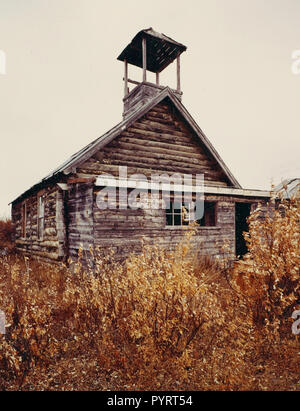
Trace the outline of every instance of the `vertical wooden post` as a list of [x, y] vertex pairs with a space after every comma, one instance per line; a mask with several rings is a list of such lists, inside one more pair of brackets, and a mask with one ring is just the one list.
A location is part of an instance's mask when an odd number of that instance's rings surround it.
[[180, 54], [177, 58], [177, 91], [180, 92], [181, 92], [181, 86], [180, 71]]
[[143, 82], [146, 82], [147, 77], [146, 76], [147, 65], [146, 50], [146, 38], [143, 38], [142, 41], [142, 45], [143, 61]]
[[159, 74], [157, 71], [156, 76], [156, 85], [159, 86]]
[[124, 61], [124, 96], [126, 97], [128, 93], [128, 63], [126, 59]]

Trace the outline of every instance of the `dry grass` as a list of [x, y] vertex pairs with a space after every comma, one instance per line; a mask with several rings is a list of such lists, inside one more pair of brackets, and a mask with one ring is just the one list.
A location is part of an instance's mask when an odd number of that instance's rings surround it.
[[[299, 337], [291, 334], [291, 320], [287, 314], [299, 305], [299, 270], [294, 269], [299, 257], [299, 204], [285, 204], [285, 216], [274, 214], [264, 222], [253, 216], [250, 222], [249, 248], [250, 254], [233, 269], [207, 261], [191, 261], [192, 250], [190, 238], [193, 234], [192, 228], [174, 253], [152, 247], [145, 247], [141, 256], [130, 256], [125, 265], [115, 262], [112, 255], [108, 260], [97, 258], [96, 268], [92, 271], [84, 269], [79, 261], [72, 273], [65, 267], [50, 266], [13, 255], [2, 257], [0, 265], [0, 308], [6, 313], [8, 325], [6, 336], [0, 336], [0, 388], [8, 390], [272, 390], [299, 390]], [[282, 227], [284, 227], [284, 242], [278, 243], [283, 234]], [[261, 237], [265, 239], [258, 248]]]

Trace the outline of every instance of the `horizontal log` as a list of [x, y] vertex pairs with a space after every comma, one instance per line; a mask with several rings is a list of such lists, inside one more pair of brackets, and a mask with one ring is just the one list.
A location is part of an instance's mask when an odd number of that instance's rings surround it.
[[215, 173], [209, 160], [190, 157], [178, 155], [173, 155], [168, 152], [162, 153], [147, 151], [143, 151], [138, 149], [134, 150], [129, 150], [116, 148], [113, 152], [111, 151], [105, 150], [106, 155], [105, 160], [107, 161], [110, 159], [116, 159], [134, 161], [138, 159], [138, 163], [144, 163], [150, 166], [165, 165], [176, 168], [177, 169], [183, 166], [186, 168], [191, 168], [195, 169], [196, 167], [200, 169], [211, 170]]
[[174, 133], [156, 132], [153, 131], [140, 129], [134, 126], [132, 126], [128, 128], [128, 132], [130, 133], [134, 133], [138, 135], [142, 135], [151, 137], [151, 136], [155, 137], [159, 136], [162, 140], [167, 139], [165, 140], [170, 139], [182, 142], [195, 144], [192, 140], [191, 142], [191, 137], [187, 136], [175, 136]]
[[74, 178], [69, 178], [67, 181], [68, 184], [87, 183], [92, 183], [96, 180], [93, 177], [89, 178], [84, 178], [72, 177]]
[[174, 117], [168, 112], [161, 112], [157, 110], [153, 109], [152, 110], [144, 116], [148, 117], [149, 115], [154, 118], [164, 119], [168, 121], [174, 121]]
[[156, 106], [152, 108], [150, 112], [154, 112], [163, 113], [167, 114], [170, 113], [170, 107], [166, 104], [160, 104], [156, 105]]
[[[173, 164], [176, 162], [172, 162], [165, 160], [153, 162], [147, 159], [142, 159], [141, 161], [134, 159], [125, 159], [120, 155], [116, 154], [109, 160], [105, 166], [109, 165], [120, 166], [125, 166], [135, 168], [140, 174], [142, 169], [148, 170], [147, 174], [157, 173], [161, 174], [165, 172], [171, 174], [175, 173], [192, 174], [204, 174], [205, 179], [215, 181], [222, 180], [220, 174], [216, 171], [212, 170], [206, 166], [199, 165], [199, 167], [187, 164], [186, 163], [184, 167], [181, 163], [177, 164]], [[101, 170], [105, 171], [104, 165], [98, 166], [92, 163], [85, 163], [86, 170]], [[80, 169], [81, 172], [84, 169]]]
[[[119, 174], [119, 165], [113, 165], [103, 164], [100, 166], [96, 166], [91, 164], [85, 167], [87, 168], [80, 168], [77, 172], [81, 175], [98, 176], [104, 173], [108, 173], [113, 175], [117, 178]], [[167, 174], [171, 175], [174, 173], [174, 169], [172, 172], [157, 170], [146, 168], [139, 167], [139, 168], [129, 166], [127, 169], [128, 177], [134, 174], [143, 174], [147, 177], [150, 178], [152, 173], [159, 174]], [[204, 181], [204, 185], [209, 184], [210, 187], [228, 187], [226, 182], [219, 181], [212, 179], [207, 179]], [[183, 178], [184, 173], [180, 173]], [[195, 184], [195, 179], [193, 179], [193, 184]]]
[[134, 128], [143, 130], [147, 131], [151, 131], [157, 133], [162, 133], [171, 134], [178, 137], [184, 137], [189, 138], [194, 141], [195, 137], [190, 133], [186, 133], [176, 129], [172, 123], [170, 121], [170, 124], [165, 124], [157, 122], [158, 121], [148, 120], [143, 119], [134, 123]]
[[172, 119], [161, 118], [161, 117], [155, 115], [155, 113], [151, 114], [153, 113], [149, 112], [141, 119], [141, 121], [143, 120], [156, 122], [159, 124], [165, 125], [166, 126], [170, 126], [174, 129], [175, 127], [175, 130], [180, 131], [186, 133], [188, 132], [189, 133], [191, 132], [183, 123], [177, 120], [172, 118]]
[[179, 158], [182, 161], [190, 161], [194, 163], [201, 160], [205, 161], [213, 166], [213, 162], [203, 153], [192, 148], [190, 152], [183, 151], [178, 149], [176, 145], [166, 145], [167, 147], [158, 146], [157, 144], [144, 140], [139, 142], [134, 144], [132, 143], [124, 142], [120, 140], [108, 146], [102, 151], [100, 156], [95, 156], [100, 162], [111, 152], [113, 147], [114, 152], [122, 150], [126, 154], [131, 155], [137, 153], [143, 156], [153, 156], [151, 155], [160, 156], [168, 156], [172, 159], [178, 161]]
[[149, 147], [165, 149], [175, 151], [183, 152], [189, 154], [197, 153], [202, 154], [201, 147], [197, 148], [192, 144], [180, 144], [174, 137], [174, 144], [170, 144], [169, 142], [164, 142], [158, 137], [145, 138], [141, 136], [137, 136], [132, 133], [131, 132], [132, 136], [130, 137], [123, 135], [124, 133], [116, 140], [114, 144], [110, 142], [110, 146], [118, 145], [122, 146], [123, 144], [140, 145]]

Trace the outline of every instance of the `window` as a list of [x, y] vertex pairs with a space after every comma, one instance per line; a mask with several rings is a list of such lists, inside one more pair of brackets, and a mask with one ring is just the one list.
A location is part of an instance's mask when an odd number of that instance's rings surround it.
[[[166, 211], [166, 226], [187, 226], [193, 221], [191, 209], [191, 204], [186, 205], [179, 202], [171, 202], [169, 207]], [[204, 201], [204, 215], [200, 220], [196, 220], [198, 224], [203, 227], [211, 227], [216, 226], [216, 203], [212, 202]]]
[[216, 226], [216, 204], [215, 202], [211, 202], [205, 201], [204, 204], [204, 214], [202, 218], [203, 219], [197, 220], [197, 223], [201, 226], [209, 227]]
[[21, 237], [25, 238], [26, 236], [26, 214], [27, 214], [26, 209], [26, 205], [25, 201], [22, 205], [21, 218]]
[[38, 199], [38, 239], [43, 239], [44, 227], [44, 210], [45, 212], [44, 198], [43, 196], [39, 196]]
[[190, 221], [190, 205], [186, 206], [181, 203], [177, 202], [171, 202], [169, 207], [166, 211], [166, 225], [169, 226], [184, 226], [189, 225]]

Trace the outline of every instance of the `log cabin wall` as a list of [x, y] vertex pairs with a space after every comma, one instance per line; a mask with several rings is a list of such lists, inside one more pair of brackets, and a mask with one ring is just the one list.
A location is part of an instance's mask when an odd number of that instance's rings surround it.
[[[232, 187], [233, 185], [214, 158], [201, 143], [198, 138], [168, 100], [164, 100], [122, 132], [111, 142], [76, 168], [69, 177], [61, 176], [61, 181], [68, 189], [64, 191], [55, 183], [27, 197], [25, 201], [13, 203], [12, 212], [13, 220], [16, 226], [16, 243], [18, 250], [39, 258], [58, 261], [77, 260], [79, 248], [89, 257], [92, 249], [99, 248], [100, 253], [106, 253], [107, 249], [112, 248], [117, 259], [123, 259], [131, 253], [141, 251], [143, 242], [173, 249], [186, 231], [183, 227], [166, 227], [166, 214], [164, 209], [126, 209], [100, 210], [97, 205], [97, 194], [100, 189], [90, 180], [104, 173], [119, 177], [119, 166], [127, 166], [128, 177], [134, 174], [142, 174], [148, 178], [153, 174], [171, 174], [189, 175], [204, 174], [205, 186], [218, 187]], [[227, 243], [228, 249], [228, 257], [235, 258], [235, 202], [248, 202], [254, 205], [259, 199], [225, 195], [206, 195], [205, 200], [216, 203], [216, 225], [208, 227], [198, 227], [196, 235], [193, 239], [198, 254], [214, 257], [222, 255], [222, 247]], [[45, 211], [43, 237], [38, 239], [38, 197], [43, 194]], [[26, 204], [26, 236], [22, 235], [23, 213], [23, 204]]]
[[[95, 249], [104, 255], [108, 249], [112, 249], [117, 259], [124, 259], [131, 253], [139, 253], [142, 249], [142, 244], [153, 245], [173, 251], [186, 233], [187, 226], [183, 227], [169, 226], [166, 225], [166, 211], [163, 209], [132, 209], [100, 210], [97, 206], [97, 194], [101, 188], [97, 188], [94, 192], [94, 243]], [[195, 234], [192, 238], [192, 244], [196, 253], [200, 256], [209, 256], [213, 258], [222, 254], [222, 247], [227, 243], [230, 251], [227, 257], [234, 258], [235, 252], [235, 202], [231, 199], [220, 197], [205, 196], [205, 200], [216, 202], [216, 226], [212, 227], [198, 227]]]
[[[142, 252], [142, 244], [154, 245], [173, 251], [186, 232], [186, 227], [166, 227], [166, 213], [164, 209], [114, 209], [100, 210], [97, 205], [97, 195], [101, 189], [92, 183], [78, 183], [69, 185], [68, 195], [56, 187], [49, 188], [43, 191], [45, 202], [45, 218], [43, 240], [39, 239], [37, 234], [38, 226], [37, 221], [38, 193], [32, 195], [22, 202], [13, 205], [13, 220], [16, 227], [16, 244], [19, 251], [26, 255], [30, 255], [43, 260], [66, 261], [67, 257], [76, 262], [79, 249], [83, 250], [85, 258], [91, 262], [91, 249], [96, 250], [102, 255], [106, 255], [108, 250], [113, 250], [116, 259], [121, 260], [125, 259], [129, 254]], [[222, 247], [227, 244], [228, 248], [226, 257], [235, 258], [235, 202], [251, 203], [253, 209], [261, 199], [240, 197], [206, 195], [204, 200], [216, 203], [216, 227], [198, 227], [196, 233], [192, 240], [195, 252], [200, 256], [209, 256], [213, 258], [223, 255]], [[22, 237], [22, 207], [26, 202], [26, 238]]]
[[[199, 142], [196, 137], [183, 120], [167, 102], [163, 101], [122, 133], [104, 148], [77, 168], [77, 177], [95, 177], [105, 173], [118, 177], [119, 173], [119, 166], [127, 166], [128, 178], [133, 174], [142, 174], [149, 178], [153, 173], [171, 175], [175, 173], [195, 175], [204, 173], [205, 184], [210, 186], [223, 187], [231, 185], [218, 164]], [[116, 257], [122, 259], [132, 252], [141, 252], [142, 243], [155, 244], [173, 250], [185, 233], [185, 229], [174, 227], [166, 227], [166, 221], [165, 210], [139, 209], [135, 210], [131, 209], [99, 210], [96, 199], [100, 188], [95, 187], [93, 194], [93, 207], [90, 211], [90, 191], [89, 193], [88, 208], [93, 216], [93, 226], [87, 220], [82, 226], [85, 234], [76, 232], [77, 228], [73, 217], [72, 248], [69, 253], [75, 258], [80, 243], [85, 243], [85, 251], [93, 244], [103, 254], [109, 248], [113, 249]], [[235, 258], [235, 201], [244, 201], [254, 203], [256, 200], [236, 197], [207, 195], [205, 200], [216, 202], [216, 215], [217, 221], [215, 227], [199, 227], [193, 240], [200, 255], [221, 256], [224, 244], [228, 245], [229, 257]], [[78, 206], [83, 214], [87, 206], [82, 204]]]
[[166, 173], [170, 175], [174, 173], [187, 174], [205, 174], [205, 184], [215, 186], [227, 186], [231, 185], [224, 173], [213, 158], [200, 143], [197, 137], [171, 105], [163, 101], [134, 123], [119, 136], [76, 169], [79, 175], [97, 176], [104, 172], [117, 176], [119, 166], [127, 166], [129, 175], [140, 173], [148, 177], [153, 173]]
[[83, 250], [84, 254], [89, 254], [90, 249], [94, 247], [94, 228], [93, 205], [93, 183], [77, 183], [69, 186], [67, 203], [68, 217], [68, 236], [67, 240], [68, 246], [68, 257], [73, 261], [77, 260], [79, 248]]
[[[55, 185], [46, 188], [38, 192], [33, 193], [24, 199], [12, 205], [12, 220], [15, 226], [15, 239], [17, 250], [24, 254], [36, 257], [43, 260], [54, 260], [59, 261], [64, 259], [66, 250], [65, 245], [66, 232], [64, 211], [63, 192]], [[43, 227], [41, 235], [38, 234], [38, 206], [39, 196], [43, 196], [44, 206], [44, 210]], [[24, 224], [24, 209], [26, 214], [25, 221], [25, 227]]]
[[[182, 239], [186, 232], [186, 227], [168, 227], [166, 224], [166, 211], [163, 209], [139, 209], [135, 210], [131, 209], [101, 210], [97, 207], [97, 195], [102, 188], [95, 188], [94, 193], [94, 209], [93, 213], [94, 217], [94, 244], [95, 248], [101, 255], [105, 255], [108, 249], [112, 249], [116, 258], [121, 260], [127, 257], [131, 253], [139, 253], [142, 249], [142, 244], [153, 245], [170, 250], [174, 250], [177, 245]], [[219, 258], [223, 256], [230, 259], [235, 259], [235, 206], [236, 202], [250, 203], [253, 209], [260, 200], [259, 199], [224, 196], [205, 195], [205, 201], [216, 203], [216, 225], [209, 227], [198, 227], [195, 234], [191, 240], [194, 251], [199, 257], [204, 256], [208, 256], [212, 258]], [[223, 249], [226, 244], [226, 253]]]

